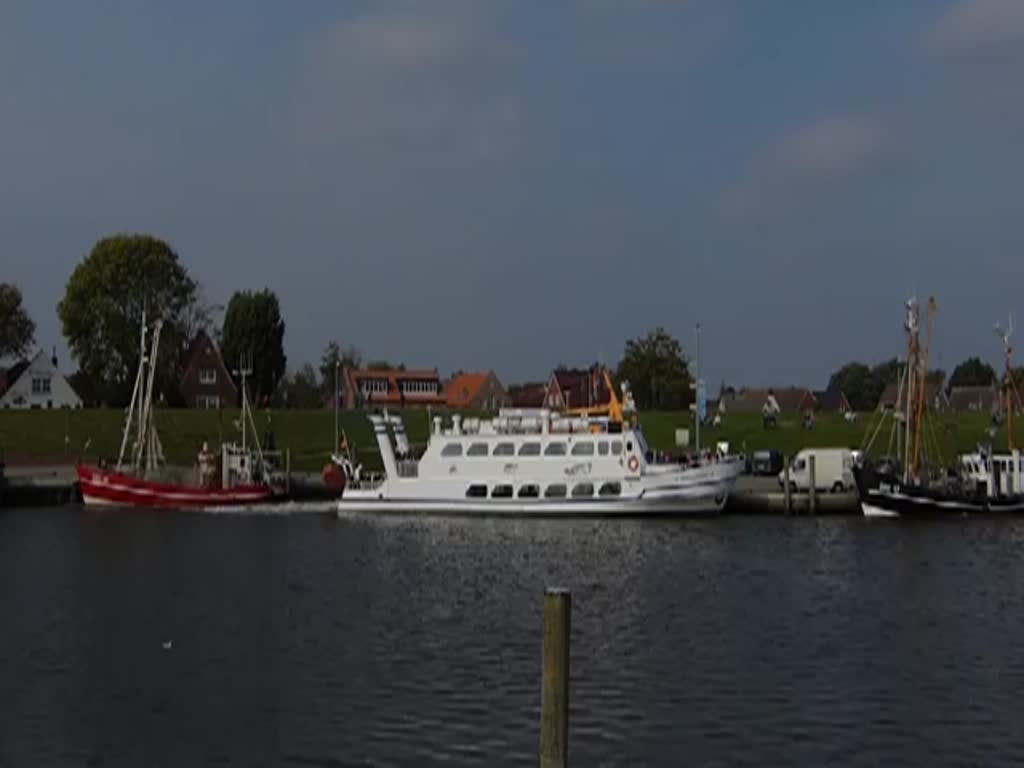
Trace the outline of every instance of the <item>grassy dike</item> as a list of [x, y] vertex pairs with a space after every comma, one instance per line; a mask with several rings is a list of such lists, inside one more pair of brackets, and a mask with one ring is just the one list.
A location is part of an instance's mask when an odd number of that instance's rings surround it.
[[[0, 449], [11, 463], [26, 461], [45, 463], [73, 462], [78, 458], [117, 457], [124, 412], [110, 408], [73, 411], [0, 411]], [[711, 445], [716, 441], [728, 441], [733, 452], [772, 448], [791, 454], [804, 447], [844, 446], [854, 448], [865, 445], [865, 433], [877, 423], [877, 414], [864, 414], [852, 425], [837, 415], [822, 415], [813, 430], [804, 430], [797, 415], [781, 420], [777, 429], [763, 430], [759, 414], [727, 414], [720, 429], [702, 429], [702, 444]], [[280, 410], [256, 412], [255, 419], [261, 438], [270, 425], [278, 447], [291, 449], [293, 469], [318, 472], [332, 447], [334, 416], [331, 410]], [[180, 409], [157, 410], [157, 424], [167, 458], [173, 464], [191, 465], [204, 439], [213, 446], [237, 437], [238, 411], [211, 411]], [[933, 417], [931, 431], [946, 463], [957, 453], [973, 450], [979, 441], [987, 440], [988, 416], [984, 412]], [[641, 415], [641, 424], [650, 444], [657, 449], [674, 450], [675, 429], [689, 427], [693, 441], [692, 419], [690, 413], [649, 411]], [[380, 465], [368, 420], [362, 412], [342, 411], [339, 424], [359, 451], [359, 459], [368, 467]], [[429, 429], [427, 412], [409, 408], [402, 413], [412, 443], [425, 443]], [[892, 421], [887, 419], [871, 452], [877, 455], [886, 452]], [[1005, 428], [995, 438], [996, 447], [1006, 447]], [[927, 445], [933, 442], [929, 433]]]

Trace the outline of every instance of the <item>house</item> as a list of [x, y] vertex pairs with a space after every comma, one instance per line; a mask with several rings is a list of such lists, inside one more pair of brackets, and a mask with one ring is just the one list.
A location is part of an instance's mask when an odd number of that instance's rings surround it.
[[724, 390], [720, 398], [720, 410], [726, 413], [762, 413], [765, 405], [774, 399], [782, 413], [802, 413], [809, 398], [813, 402], [813, 394], [807, 388], [799, 387], [785, 387], [751, 388], [742, 387], [736, 390]]
[[799, 408], [800, 412], [810, 411], [844, 414], [853, 410], [844, 392], [840, 389], [827, 389], [812, 392], [808, 390], [802, 399]]
[[447, 401], [436, 369], [411, 370], [393, 369], [359, 369], [345, 368], [343, 373], [342, 392], [342, 404], [345, 409], [381, 406], [408, 407], [445, 406]]
[[984, 386], [957, 386], [951, 387], [948, 394], [949, 408], [955, 412], [968, 412], [972, 411], [987, 412], [999, 411], [1001, 404], [1001, 393], [995, 384]]
[[599, 365], [595, 365], [585, 369], [568, 369], [560, 368], [553, 371], [548, 381], [542, 407], [558, 410], [605, 405], [610, 399]]
[[509, 386], [508, 393], [513, 408], [539, 408], [543, 407], [547, 392], [547, 384], [542, 382], [533, 382], [524, 384]]
[[43, 351], [39, 351], [31, 360], [21, 361], [6, 371], [0, 382], [0, 408], [9, 409], [31, 409], [82, 408], [82, 401], [63, 375], [59, 372], [55, 353], [48, 357]]
[[445, 387], [445, 394], [448, 407], [452, 409], [464, 409], [496, 411], [511, 404], [510, 396], [492, 370], [486, 372], [460, 373], [452, 377]]
[[240, 401], [238, 389], [231, 376], [215, 343], [205, 331], [199, 331], [193, 339], [186, 354], [183, 372], [179, 382], [179, 391], [187, 407], [206, 408], [236, 407]]
[[[940, 412], [947, 410], [949, 406], [949, 399], [945, 389], [945, 374], [941, 372], [933, 372], [926, 378], [926, 403], [933, 411]], [[901, 390], [899, 382], [891, 382], [884, 389], [878, 403], [877, 410], [891, 410], [895, 408], [898, 400], [906, 397], [906, 392]]]

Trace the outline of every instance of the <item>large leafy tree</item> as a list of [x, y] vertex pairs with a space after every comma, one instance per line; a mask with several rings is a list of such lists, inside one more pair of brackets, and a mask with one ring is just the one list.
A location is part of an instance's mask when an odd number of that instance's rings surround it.
[[628, 341], [617, 370], [617, 376], [620, 381], [625, 380], [629, 382], [638, 408], [673, 409], [686, 409], [693, 398], [690, 388], [691, 379], [686, 358], [679, 342], [663, 328], [659, 327], [651, 331], [644, 337]]
[[321, 403], [320, 386], [316, 369], [311, 364], [307, 363], [287, 378], [284, 388], [285, 397], [287, 406], [291, 408], [297, 408], [310, 409], [319, 407]]
[[959, 364], [954, 370], [949, 382], [949, 386], [987, 386], [996, 382], [997, 378], [996, 372], [991, 366], [977, 357], [970, 357]]
[[35, 325], [22, 303], [22, 294], [16, 286], [8, 283], [0, 283], [0, 360], [8, 357], [17, 358], [26, 356], [34, 340]]
[[63, 298], [58, 306], [58, 313], [71, 353], [79, 365], [80, 377], [99, 402], [124, 406], [130, 397], [139, 360], [139, 339], [144, 313], [148, 323], [161, 318], [163, 326], [157, 363], [156, 387], [158, 393], [171, 397], [177, 394], [177, 376], [181, 359], [187, 344], [197, 303], [197, 285], [168, 244], [149, 235], [133, 234], [108, 237], [98, 241], [71, 275]]
[[886, 384], [883, 375], [876, 375], [875, 371], [863, 363], [852, 362], [843, 366], [831, 376], [828, 385], [829, 389], [837, 389], [842, 391], [846, 396], [852, 408], [856, 411], [869, 411], [875, 408]]
[[268, 289], [258, 291], [241, 291], [234, 294], [228, 304], [222, 329], [221, 348], [228, 369], [236, 370], [242, 360], [251, 363], [252, 375], [249, 382], [251, 396], [258, 402], [273, 397], [285, 373], [287, 361], [283, 345], [285, 329], [277, 296]]

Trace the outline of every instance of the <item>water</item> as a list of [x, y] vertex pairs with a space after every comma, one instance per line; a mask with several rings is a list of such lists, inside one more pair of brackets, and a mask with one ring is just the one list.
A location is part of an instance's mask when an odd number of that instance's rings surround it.
[[1023, 523], [1001, 520], [890, 524], [851, 519], [731, 518], [693, 521], [591, 522], [353, 518], [123, 513], [101, 514], [55, 509], [0, 512], [0, 765], [535, 765], [538, 742], [540, 613], [545, 585], [564, 585], [573, 591], [571, 755], [574, 765], [917, 765], [1022, 763], [1024, 752]]

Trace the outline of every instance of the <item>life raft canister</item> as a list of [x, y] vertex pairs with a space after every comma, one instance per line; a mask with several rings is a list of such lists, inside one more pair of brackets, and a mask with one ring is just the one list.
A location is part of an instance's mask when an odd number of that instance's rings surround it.
[[631, 472], [636, 472], [639, 467], [639, 461], [635, 455], [629, 457], [627, 464], [628, 467]]

